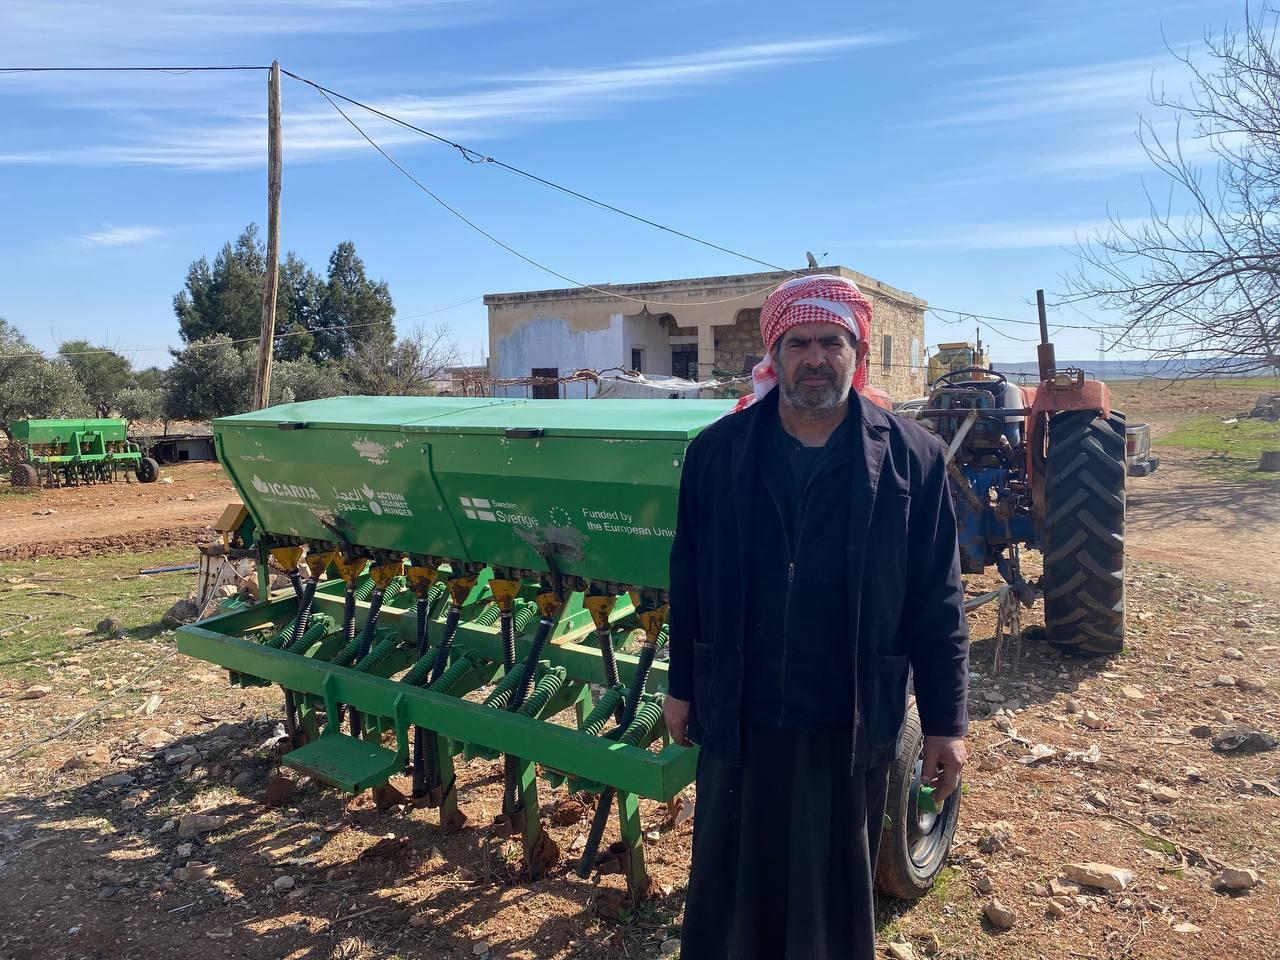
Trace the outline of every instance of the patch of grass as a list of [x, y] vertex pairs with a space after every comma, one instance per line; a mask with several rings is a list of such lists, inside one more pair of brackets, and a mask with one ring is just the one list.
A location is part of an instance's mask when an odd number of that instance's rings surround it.
[[1280, 449], [1280, 423], [1254, 419], [1241, 419], [1234, 423], [1224, 423], [1221, 418], [1214, 416], [1201, 416], [1187, 421], [1175, 431], [1156, 441], [1157, 445], [1172, 446], [1209, 451], [1213, 453], [1196, 464], [1221, 479], [1238, 481], [1274, 479], [1274, 475], [1261, 473], [1256, 466], [1263, 450]]
[[1158, 852], [1176, 858], [1179, 854], [1176, 846], [1170, 842], [1145, 835], [1141, 837], [1142, 845], [1146, 849]]
[[[142, 569], [194, 561], [194, 547], [176, 547], [145, 554], [0, 562], [0, 678], [27, 680], [48, 674], [37, 662], [61, 654], [93, 655], [108, 638], [97, 634], [67, 636], [65, 632], [78, 628], [93, 630], [98, 622], [111, 616], [122, 623], [122, 632], [137, 640], [147, 640], [161, 633], [160, 617], [176, 600], [187, 595], [195, 580], [192, 572], [133, 577]], [[13, 590], [12, 578], [38, 585], [34, 588]]]
[[940, 906], [957, 903], [972, 896], [971, 891], [958, 870], [951, 867], [944, 867], [936, 877], [931, 891], [929, 895]]
[[1217, 382], [1225, 387], [1255, 390], [1262, 392], [1280, 390], [1280, 378], [1272, 377], [1255, 377], [1251, 378], [1226, 378]]
[[7, 482], [2, 472], [0, 472], [0, 498], [9, 497], [19, 498], [26, 497], [37, 499], [40, 497], [41, 489], [36, 487], [16, 487]]

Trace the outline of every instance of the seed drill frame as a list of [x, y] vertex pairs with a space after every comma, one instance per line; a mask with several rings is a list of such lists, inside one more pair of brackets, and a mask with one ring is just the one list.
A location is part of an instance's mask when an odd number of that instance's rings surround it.
[[[244, 499], [245, 510], [224, 524], [229, 546], [257, 557], [262, 601], [178, 630], [180, 651], [225, 667], [238, 685], [278, 684], [286, 691], [285, 716], [295, 740], [284, 764], [351, 793], [373, 788], [386, 797], [388, 779], [412, 769], [412, 802], [438, 807], [443, 828], [460, 823], [453, 765], [456, 756], [504, 758], [503, 823], [522, 838], [526, 872], [537, 877], [560, 857], [538, 820], [538, 779], [601, 795], [578, 873], [621, 871], [636, 899], [649, 894], [639, 814], [639, 798], [670, 802], [695, 776], [697, 750], [670, 744], [662, 721], [667, 569], [680, 471], [689, 440], [726, 407], [721, 401], [628, 401], [624, 427], [616, 403], [417, 398], [338, 398], [279, 407], [214, 422], [218, 456]], [[621, 842], [598, 849], [616, 796]], [[293, 589], [267, 594], [270, 566], [288, 575]]]
[[154, 482], [159, 476], [158, 467], [154, 460], [144, 456], [138, 445], [128, 439], [128, 421], [120, 419], [59, 420], [34, 419], [13, 421], [8, 428], [17, 449], [10, 468], [11, 482], [16, 486], [36, 486], [43, 482], [47, 486], [69, 486], [87, 483], [110, 482], [132, 473], [142, 482]]

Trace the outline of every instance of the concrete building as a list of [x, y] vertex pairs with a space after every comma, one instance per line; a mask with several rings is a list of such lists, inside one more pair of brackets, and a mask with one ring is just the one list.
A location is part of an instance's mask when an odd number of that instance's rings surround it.
[[[613, 367], [698, 380], [747, 374], [760, 357], [759, 311], [768, 293], [792, 274], [772, 272], [601, 286], [608, 294], [583, 287], [485, 295], [489, 323], [490, 375], [496, 379], [564, 376], [578, 369], [606, 370]], [[873, 302], [873, 324], [870, 348], [870, 382], [898, 401], [921, 395], [925, 387], [924, 300], [845, 267], [833, 266], [795, 271], [802, 274], [830, 273], [852, 280]], [[555, 384], [542, 386], [498, 388], [499, 395], [549, 397], [567, 395]], [[574, 383], [568, 396], [590, 395], [590, 385]]]

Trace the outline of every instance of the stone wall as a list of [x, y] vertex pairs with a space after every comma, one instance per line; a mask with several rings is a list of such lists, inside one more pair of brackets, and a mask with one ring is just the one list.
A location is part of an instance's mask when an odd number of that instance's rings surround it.
[[[872, 297], [873, 320], [869, 357], [869, 383], [885, 391], [897, 402], [923, 395], [925, 369], [919, 364], [923, 353], [923, 309], [886, 297]], [[733, 324], [715, 327], [715, 375], [741, 376], [749, 372], [750, 366], [764, 354], [759, 327], [759, 308], [739, 310]], [[884, 365], [885, 335], [892, 337], [890, 365], [887, 370]]]
[[719, 326], [715, 328], [715, 371], [717, 376], [741, 376], [750, 373], [750, 366], [759, 360], [763, 354], [759, 323], [760, 308], [739, 309], [732, 325]]
[[[869, 384], [887, 392], [893, 400], [900, 401], [924, 395], [925, 370], [922, 364], [924, 345], [924, 312], [922, 308], [906, 304], [891, 298], [872, 296], [873, 316], [869, 356]], [[890, 365], [886, 370], [884, 359], [884, 336], [892, 337]]]

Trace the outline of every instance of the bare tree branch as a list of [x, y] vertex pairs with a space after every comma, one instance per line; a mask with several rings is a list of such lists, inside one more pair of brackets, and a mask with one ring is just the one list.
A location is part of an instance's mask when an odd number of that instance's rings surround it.
[[363, 342], [345, 364], [344, 377], [352, 394], [391, 396], [424, 395], [433, 392], [433, 384], [447, 368], [460, 365], [462, 354], [447, 325], [439, 325], [430, 329], [419, 326], [410, 334], [396, 341], [379, 339]]
[[[1125, 318], [1110, 331], [1108, 348], [1138, 350], [1182, 373], [1223, 374], [1280, 371], [1280, 42], [1280, 11], [1268, 2], [1258, 12], [1246, 5], [1243, 29], [1207, 34], [1199, 54], [1169, 52], [1190, 72], [1191, 90], [1184, 98], [1152, 90], [1152, 105], [1173, 116], [1173, 133], [1163, 138], [1150, 118], [1139, 125], [1138, 138], [1168, 193], [1161, 205], [1147, 188], [1148, 211], [1145, 220], [1135, 224], [1110, 214], [1109, 227], [1077, 247], [1078, 267], [1064, 279], [1064, 302], [1090, 301]], [[1202, 165], [1187, 155], [1186, 143], [1195, 143], [1212, 158]], [[1194, 371], [1184, 369], [1189, 359], [1197, 360]]]

